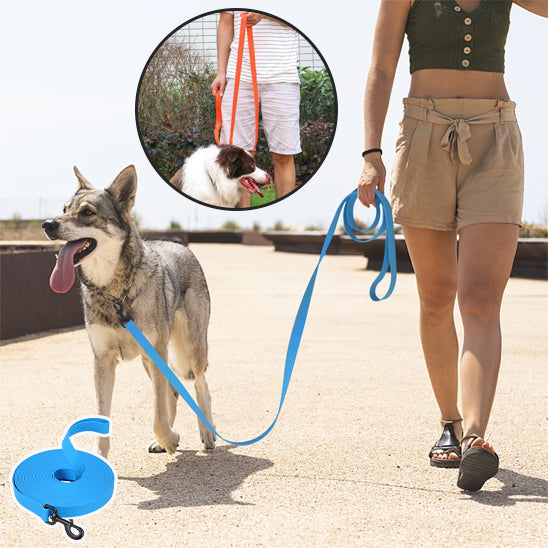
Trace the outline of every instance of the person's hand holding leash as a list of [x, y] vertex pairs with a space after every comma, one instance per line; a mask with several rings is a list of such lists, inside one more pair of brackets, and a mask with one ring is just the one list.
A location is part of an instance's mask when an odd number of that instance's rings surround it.
[[213, 96], [215, 96], [218, 90], [222, 98], [224, 91], [226, 87], [227, 81], [226, 73], [218, 73], [216, 77], [210, 86]]
[[253, 26], [260, 22], [261, 20], [265, 18], [265, 15], [259, 13], [253, 12], [246, 12], [248, 13], [247, 20], [247, 26]]
[[384, 195], [384, 190], [386, 171], [380, 153], [376, 152], [367, 155], [364, 166], [361, 173], [358, 185], [358, 197], [360, 201], [364, 206], [368, 207], [372, 205], [375, 206], [375, 189], [378, 188]]

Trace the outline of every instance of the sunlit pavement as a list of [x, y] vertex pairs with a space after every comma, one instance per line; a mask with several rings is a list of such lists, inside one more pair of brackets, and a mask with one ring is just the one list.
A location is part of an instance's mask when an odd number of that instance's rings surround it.
[[[430, 468], [427, 453], [439, 434], [438, 413], [429, 385], [418, 339], [418, 310], [414, 275], [400, 275], [394, 295], [386, 302], [372, 303], [367, 294], [375, 273], [364, 270], [365, 260], [358, 256], [328, 256], [322, 265], [287, 400], [277, 426], [266, 439], [248, 448], [219, 443], [213, 453], [202, 452], [196, 420], [181, 402], [176, 424], [182, 440], [175, 456], [148, 454], [146, 449], [152, 438], [152, 396], [150, 383], [138, 360], [119, 365], [114, 393], [112, 449], [108, 459], [118, 474], [117, 495], [110, 505], [94, 515], [74, 520], [87, 530], [81, 546], [379, 546], [383, 545], [490, 546], [541, 546], [545, 543], [548, 493], [546, 406], [548, 338], [548, 282], [510, 279], [503, 307], [503, 360], [497, 393], [487, 438], [500, 454], [501, 470], [477, 494], [465, 494], [456, 487], [457, 471]], [[198, 244], [190, 246], [204, 267], [212, 298], [209, 381], [216, 426], [227, 439], [244, 440], [259, 434], [271, 423], [278, 406], [286, 348], [298, 304], [318, 257], [310, 255], [276, 253], [269, 247]], [[2, 546], [67, 546], [62, 526], [48, 527], [16, 505], [10, 494], [9, 472], [26, 455], [58, 444], [69, 421], [95, 412], [92, 353], [84, 328], [13, 341], [3, 347], [0, 391], [2, 404], [0, 482], [3, 503], [0, 536]], [[93, 437], [85, 435], [75, 439], [76, 446], [91, 450]]]

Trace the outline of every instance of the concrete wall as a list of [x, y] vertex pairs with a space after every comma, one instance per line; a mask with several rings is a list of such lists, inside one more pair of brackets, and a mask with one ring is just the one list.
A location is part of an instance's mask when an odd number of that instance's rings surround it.
[[[53, 329], [82, 325], [83, 317], [78, 281], [67, 294], [56, 294], [49, 288], [49, 278], [55, 263], [55, 255], [58, 246], [53, 243], [38, 243], [32, 244], [23, 242], [11, 243], [1, 242], [0, 247], [0, 336], [2, 340]], [[273, 232], [262, 234], [253, 233], [206, 231], [188, 233], [171, 231], [166, 233], [150, 232], [142, 235], [147, 239], [169, 239], [180, 242], [239, 243], [254, 245], [275, 244], [275, 249], [281, 251], [319, 253], [325, 235], [318, 233], [279, 233]], [[520, 239], [511, 276], [548, 280], [548, 239]], [[336, 236], [329, 253], [341, 253], [364, 254], [368, 259], [368, 268], [373, 270], [381, 268], [384, 241], [380, 240], [365, 245], [352, 242], [347, 236]], [[397, 239], [398, 272], [413, 272], [404, 241], [399, 235]]]
[[55, 249], [49, 250], [32, 250], [4, 251], [0, 253], [0, 339], [6, 339], [47, 330], [80, 325], [83, 324], [83, 314], [80, 299], [79, 283], [75, 283], [67, 294], [55, 294], [49, 286], [49, 278], [55, 264]]

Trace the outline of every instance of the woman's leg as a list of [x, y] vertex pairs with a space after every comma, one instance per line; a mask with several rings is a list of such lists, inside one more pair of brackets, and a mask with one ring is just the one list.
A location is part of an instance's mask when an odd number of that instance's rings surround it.
[[[457, 286], [456, 231], [445, 231], [403, 226], [403, 232], [415, 272], [420, 303], [420, 335], [425, 359], [436, 400], [440, 409], [441, 417], [446, 420], [455, 420], [460, 418], [457, 402], [458, 386], [458, 345], [453, 316], [453, 312]], [[462, 434], [461, 422], [454, 423], [455, 433], [460, 440]], [[458, 458], [454, 453], [451, 458]]]
[[459, 237], [458, 282], [458, 301], [464, 329], [464, 337], [461, 362], [461, 383], [464, 426], [466, 435], [478, 435], [481, 439], [474, 442], [474, 446], [483, 445], [491, 450], [490, 444], [484, 444], [483, 440], [495, 394], [501, 355], [500, 309], [503, 294], [512, 266], [517, 244], [519, 226], [514, 224], [488, 223], [469, 225], [461, 229]]

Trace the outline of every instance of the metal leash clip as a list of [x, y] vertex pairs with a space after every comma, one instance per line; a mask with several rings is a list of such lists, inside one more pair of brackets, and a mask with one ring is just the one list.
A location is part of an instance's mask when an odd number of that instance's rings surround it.
[[[52, 525], [59, 523], [63, 524], [67, 535], [74, 540], [79, 540], [83, 538], [85, 533], [83, 528], [75, 524], [72, 519], [65, 519], [59, 516], [55, 507], [45, 504], [44, 508], [52, 510], [52, 512], [48, 518], [47, 524]], [[73, 532], [73, 529], [76, 530], [76, 533]]]

